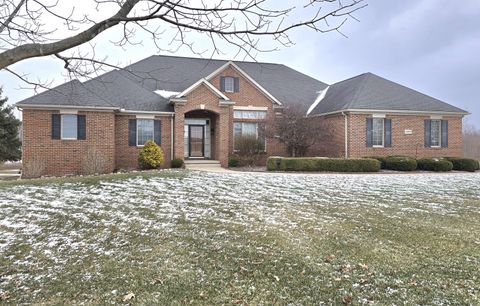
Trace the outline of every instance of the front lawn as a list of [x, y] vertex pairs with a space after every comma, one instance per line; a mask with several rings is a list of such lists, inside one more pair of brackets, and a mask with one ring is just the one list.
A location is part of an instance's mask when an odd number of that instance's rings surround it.
[[130, 302], [144, 305], [191, 304], [297, 305], [324, 304], [480, 304], [480, 174], [390, 174], [360, 175], [324, 174], [214, 174], [170, 170], [154, 173], [77, 179], [0, 183], [0, 304], [124, 304]]

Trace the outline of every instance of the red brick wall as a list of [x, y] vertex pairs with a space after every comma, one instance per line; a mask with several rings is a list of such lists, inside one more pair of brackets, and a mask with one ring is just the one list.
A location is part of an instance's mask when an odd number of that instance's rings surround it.
[[[249, 81], [240, 74], [237, 70], [232, 67], [228, 67], [210, 80], [211, 84], [220, 90], [220, 77], [224, 76], [235, 77], [239, 77], [239, 92], [229, 93], [223, 93], [228, 97], [235, 102], [235, 106], [242, 106], [267, 107], [267, 112], [266, 127], [267, 131], [272, 131], [274, 128], [275, 112], [274, 107], [275, 103]], [[276, 138], [272, 137], [268, 137], [266, 141], [266, 156], [285, 156], [287, 153], [284, 145], [278, 142]], [[230, 108], [229, 121], [229, 155], [233, 154], [233, 124], [236, 120], [238, 122], [243, 120], [233, 119], [233, 108]], [[273, 132], [268, 134], [272, 134], [273, 137]]]
[[230, 115], [230, 110], [231, 106], [219, 106], [219, 99], [207, 86], [202, 84], [186, 96], [187, 102], [184, 104], [175, 104], [175, 123], [174, 127], [175, 133], [174, 152], [175, 158], [184, 158], [184, 123], [185, 113], [196, 110], [201, 110], [203, 104], [203, 110], [208, 111], [215, 115], [214, 125], [215, 124], [213, 135], [211, 135], [214, 149], [212, 152], [215, 159], [219, 160], [222, 166], [227, 166], [228, 162], [228, 147], [230, 127], [229, 125]]
[[[408, 115], [386, 115], [386, 118], [392, 119], [392, 147], [386, 148], [372, 148], [366, 146], [366, 119], [370, 115], [360, 114], [349, 114], [349, 157], [380, 156], [402, 155], [420, 158], [425, 157], [454, 156], [462, 156], [463, 152], [462, 149], [463, 145], [462, 138], [462, 117], [451, 117], [443, 116], [442, 120], [448, 120], [449, 128], [449, 141], [448, 148], [424, 148], [424, 119], [430, 119], [430, 116]], [[412, 135], [405, 135], [405, 128], [413, 131]]]
[[33, 176], [33, 168], [43, 168], [40, 175], [71, 175], [82, 174], [85, 162], [84, 157], [89, 149], [94, 149], [101, 154], [107, 161], [107, 172], [114, 171], [115, 165], [115, 116], [113, 112], [78, 112], [78, 115], [86, 115], [86, 140], [60, 140], [51, 138], [51, 114], [60, 112], [56, 111], [33, 110], [23, 109], [23, 165], [24, 171], [23, 176], [27, 178]]
[[330, 116], [322, 117], [313, 117], [312, 120], [319, 120], [322, 126], [322, 135], [319, 135], [316, 143], [307, 153], [308, 156], [337, 157], [345, 157], [345, 119], [343, 115], [339, 114]]
[[[135, 119], [136, 115], [117, 115], [115, 118], [115, 149], [116, 169], [130, 170], [138, 168], [138, 157], [141, 147], [133, 146], [129, 146], [128, 141], [128, 123], [129, 119]], [[161, 148], [163, 149], [165, 161], [162, 168], [169, 168], [171, 161], [171, 117], [159, 116], [155, 116], [155, 120], [161, 120]]]

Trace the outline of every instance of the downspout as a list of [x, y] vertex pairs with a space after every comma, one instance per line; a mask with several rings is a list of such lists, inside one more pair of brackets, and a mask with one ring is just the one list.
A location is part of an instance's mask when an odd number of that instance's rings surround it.
[[345, 143], [344, 142], [345, 149], [344, 147], [345, 154], [345, 158], [348, 158], [348, 118], [346, 113], [342, 111], [342, 115], [344, 116], [344, 137]]
[[174, 158], [174, 115], [172, 115], [171, 118], [170, 122], [171, 128], [171, 146], [170, 159], [173, 160]]

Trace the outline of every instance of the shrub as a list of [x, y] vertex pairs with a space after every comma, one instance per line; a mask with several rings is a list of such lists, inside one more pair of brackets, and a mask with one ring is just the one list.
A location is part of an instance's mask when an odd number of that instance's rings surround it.
[[239, 158], [239, 164], [250, 166], [257, 164], [257, 160], [259, 159], [259, 155], [264, 152], [264, 144], [262, 140], [257, 138], [256, 135], [244, 135], [242, 136], [235, 137], [235, 149]]
[[453, 170], [462, 171], [474, 172], [479, 169], [478, 161], [473, 159], [466, 158], [452, 157], [447, 157], [445, 158], [452, 162], [453, 166]]
[[179, 158], [174, 158], [173, 160], [172, 158], [171, 164], [171, 168], [182, 168], [184, 164], [184, 163], [183, 159]]
[[45, 168], [46, 170], [46, 165], [44, 160], [37, 156], [28, 161], [24, 160], [22, 167], [22, 178], [36, 178], [41, 177], [44, 172]]
[[238, 167], [240, 162], [240, 160], [239, 156], [235, 155], [233, 155], [229, 157], [228, 164], [229, 167]]
[[282, 158], [280, 157], [269, 157], [267, 160], [267, 170], [270, 171], [276, 171], [280, 170], [280, 163]]
[[144, 169], [154, 169], [159, 167], [163, 164], [164, 160], [164, 154], [162, 149], [154, 141], [150, 140], [145, 143], [144, 147], [140, 151], [138, 160], [141, 168]]
[[410, 157], [402, 156], [390, 156], [392, 157], [387, 157], [385, 160], [385, 169], [393, 170], [398, 171], [413, 171], [417, 169], [417, 161], [414, 159]]
[[267, 161], [267, 170], [272, 171], [307, 171], [330, 172], [378, 172], [380, 169], [380, 161], [373, 159], [349, 159], [327, 158], [292, 158], [270, 157]]
[[442, 172], [451, 171], [453, 168], [453, 164], [449, 160], [442, 158], [425, 158], [417, 160], [417, 163], [418, 169], [427, 171], [431, 171]]
[[363, 157], [365, 158], [369, 158], [378, 160], [381, 164], [381, 169], [385, 169], [386, 165], [386, 161], [387, 157], [373, 156], [369, 157]]
[[107, 157], [100, 151], [95, 147], [88, 148], [83, 160], [82, 166], [84, 174], [89, 175], [101, 174], [106, 173], [112, 171], [109, 168], [109, 161]]

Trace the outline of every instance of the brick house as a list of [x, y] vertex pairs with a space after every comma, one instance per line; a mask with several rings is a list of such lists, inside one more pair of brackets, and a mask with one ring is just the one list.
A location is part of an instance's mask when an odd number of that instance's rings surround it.
[[469, 113], [453, 106], [369, 73], [334, 84], [330, 86], [281, 64], [243, 62], [166, 56], [152, 56], [119, 70], [115, 70], [85, 82], [71, 81], [17, 103], [23, 114], [23, 154], [24, 176], [82, 174], [89, 157], [101, 158], [106, 172], [122, 169], [138, 169], [138, 153], [146, 140], [153, 140], [164, 149], [167, 168], [172, 158], [218, 160], [223, 167], [227, 166], [229, 156], [234, 153], [236, 135], [254, 135], [264, 143], [265, 156], [286, 155], [286, 148], [274, 137], [266, 138], [265, 128], [288, 107], [300, 109], [313, 120], [322, 120], [330, 126], [333, 132], [327, 141], [323, 141], [311, 149], [310, 156], [359, 157], [373, 155], [462, 156], [462, 118]]

